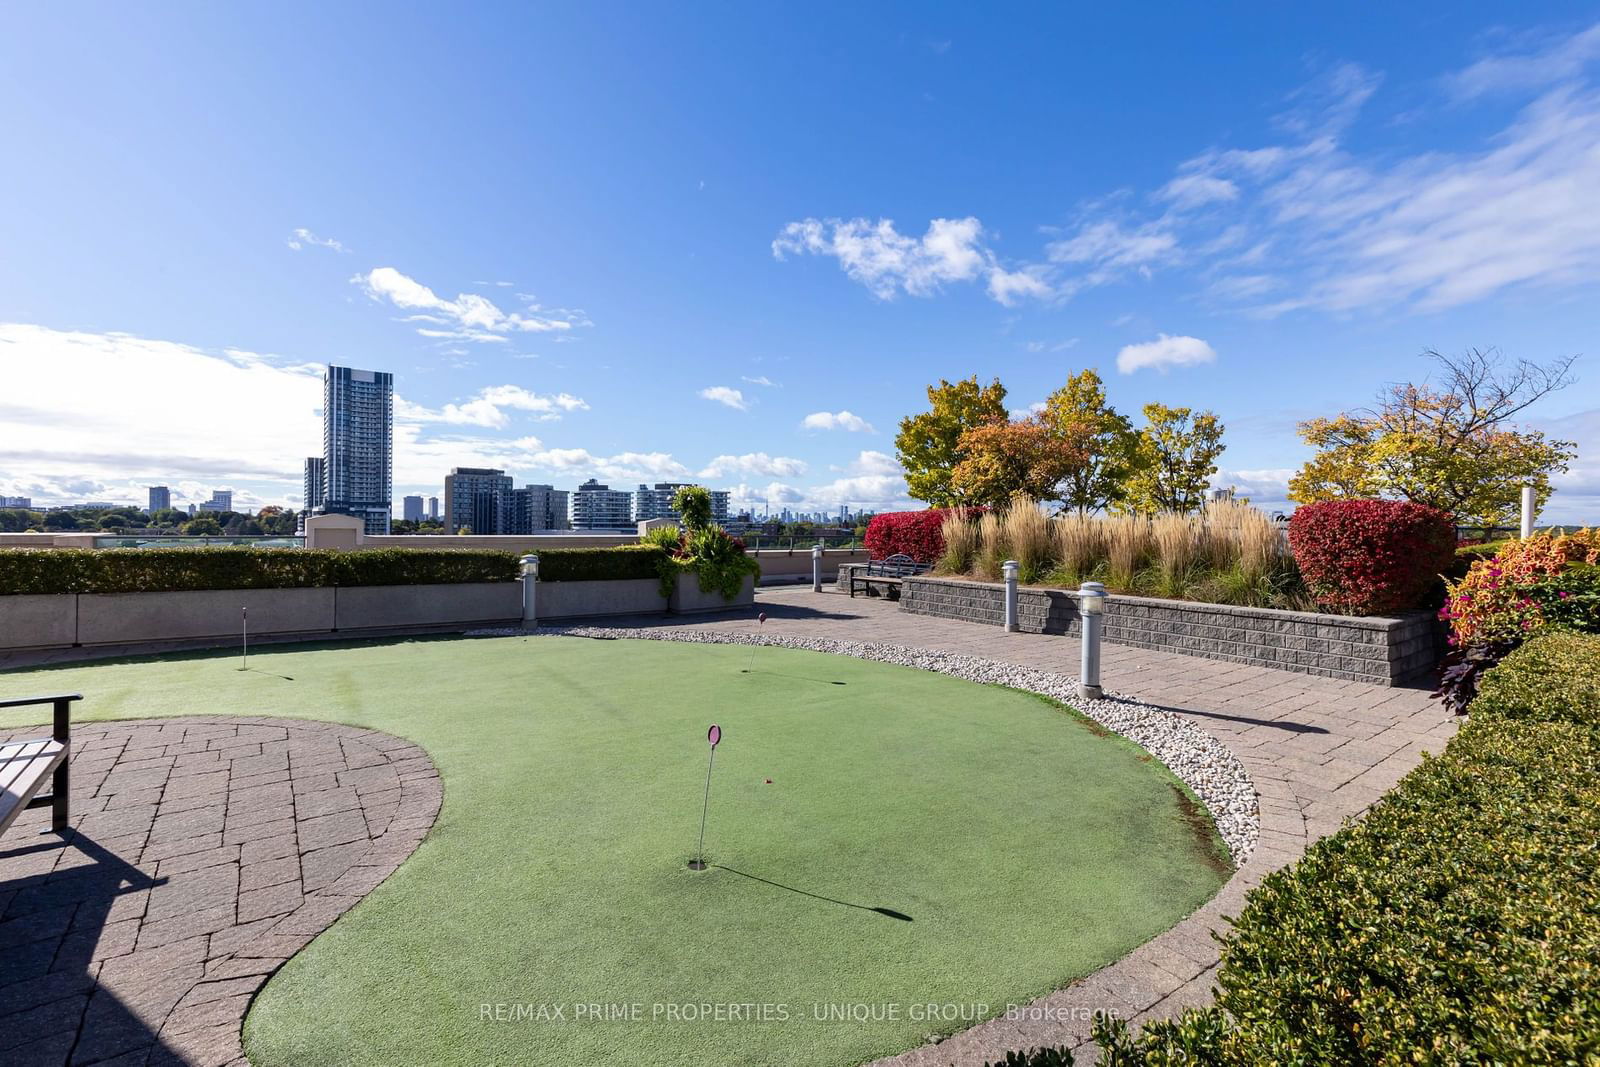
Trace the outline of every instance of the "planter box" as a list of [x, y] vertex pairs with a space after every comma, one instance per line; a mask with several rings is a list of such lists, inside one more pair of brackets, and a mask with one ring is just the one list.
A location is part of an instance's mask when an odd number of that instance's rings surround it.
[[613, 615], [664, 613], [668, 607], [668, 599], [662, 596], [658, 578], [645, 579], [539, 582], [537, 592], [536, 608], [540, 621]]
[[14, 649], [69, 646], [76, 641], [77, 614], [76, 596], [69, 594], [56, 595], [21, 595], [0, 597], [0, 649]]
[[490, 582], [419, 585], [347, 587], [336, 590], [334, 623], [337, 630], [384, 629], [403, 627], [435, 628], [445, 626], [519, 622], [522, 614], [520, 582]]
[[[1431, 613], [1421, 612], [1395, 617], [1351, 617], [1115, 595], [1108, 597], [1102, 633], [1106, 642], [1382, 685], [1398, 685], [1424, 675], [1436, 665], [1441, 650], [1439, 626]], [[1002, 626], [1004, 607], [1004, 584], [936, 578], [908, 578], [902, 586], [901, 611]], [[1025, 632], [1075, 635], [1081, 632], [1075, 597], [1069, 591], [1020, 587], [1018, 595], [1019, 628]]]
[[701, 591], [698, 576], [693, 574], [678, 574], [670, 606], [671, 612], [683, 614], [729, 610], [754, 605], [754, 576], [748, 576], [743, 580], [738, 594], [731, 600], [725, 598], [717, 591]]
[[116, 644], [236, 636], [241, 633], [241, 608], [248, 608], [251, 634], [325, 633], [334, 629], [334, 588], [297, 588], [96, 594], [77, 595], [77, 642], [84, 645]]

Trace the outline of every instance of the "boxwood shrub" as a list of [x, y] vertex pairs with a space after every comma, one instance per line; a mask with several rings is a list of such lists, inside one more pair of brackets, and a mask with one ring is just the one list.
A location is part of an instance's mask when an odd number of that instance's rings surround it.
[[654, 543], [603, 548], [550, 549], [539, 552], [540, 581], [564, 581], [658, 579], [661, 564], [668, 558], [667, 551]]
[[518, 556], [506, 551], [382, 549], [346, 551], [283, 548], [217, 547], [110, 549], [0, 549], [0, 596], [23, 594], [116, 593], [229, 589], [434, 584], [511, 581], [518, 575]]
[[1298, 863], [1269, 875], [1251, 895], [1222, 944], [1216, 1004], [1147, 1026], [1135, 1037], [1122, 1022], [1101, 1019], [1095, 1027], [1103, 1062], [1119, 1064], [1595, 1063], [1600, 1057], [1600, 913], [1593, 894], [1600, 876], [1600, 701], [1593, 676], [1600, 661], [1600, 636], [1551, 633], [1534, 638], [1490, 671], [1468, 721], [1438, 757], [1426, 760], [1359, 820], [1314, 844]]

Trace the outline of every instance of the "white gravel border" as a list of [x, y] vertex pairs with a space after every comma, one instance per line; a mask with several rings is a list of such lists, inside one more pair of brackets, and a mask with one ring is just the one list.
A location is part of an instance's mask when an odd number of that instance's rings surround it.
[[1122, 695], [1087, 701], [1078, 696], [1078, 677], [993, 660], [941, 651], [871, 642], [749, 634], [688, 628], [633, 628], [548, 624], [534, 630], [496, 629], [470, 631], [468, 636], [568, 636], [601, 639], [657, 640], [714, 644], [764, 645], [822, 652], [932, 671], [978, 683], [1004, 685], [1046, 696], [1069, 706], [1148, 751], [1187, 785], [1209, 810], [1236, 869], [1243, 865], [1257, 846], [1260, 824], [1256, 790], [1243, 764], [1221, 741], [1181, 716]]

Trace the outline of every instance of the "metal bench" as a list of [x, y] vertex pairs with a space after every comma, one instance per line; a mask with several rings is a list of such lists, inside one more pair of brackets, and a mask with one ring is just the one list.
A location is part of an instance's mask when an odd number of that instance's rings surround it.
[[888, 591], [896, 591], [905, 577], [927, 573], [931, 568], [931, 564], [918, 563], [906, 554], [894, 554], [882, 560], [872, 560], [863, 566], [853, 569], [850, 574], [849, 595], [853, 598], [859, 585], [869, 589], [874, 585], [888, 586]]
[[[0, 743], [0, 835], [7, 831], [23, 810], [49, 805], [52, 809], [51, 831], [64, 834], [68, 829], [69, 807], [70, 703], [82, 699], [81, 693], [0, 701], [0, 709], [52, 704], [54, 709], [53, 731], [50, 737], [20, 740]], [[53, 777], [50, 794], [39, 796], [39, 792], [49, 777]]]

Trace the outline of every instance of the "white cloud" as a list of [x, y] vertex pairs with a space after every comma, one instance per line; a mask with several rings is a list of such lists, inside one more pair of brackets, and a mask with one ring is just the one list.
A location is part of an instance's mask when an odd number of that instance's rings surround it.
[[1404, 307], [1426, 312], [1445, 310], [1519, 288], [1569, 289], [1600, 284], [1600, 127], [1600, 93], [1588, 76], [1600, 54], [1600, 24], [1569, 36], [1483, 58], [1447, 82], [1458, 106], [1471, 105], [1487, 93], [1538, 93], [1481, 145], [1463, 150], [1359, 153], [1344, 144], [1345, 133], [1374, 97], [1382, 78], [1352, 63], [1336, 66], [1292, 97], [1293, 108], [1276, 122], [1290, 139], [1250, 149], [1214, 149], [1187, 160], [1157, 196], [1167, 202], [1166, 214], [1142, 223], [1103, 219], [1088, 223], [1073, 239], [1050, 246], [1057, 260], [1088, 259], [1101, 274], [1164, 263], [1199, 267], [1207, 296], [1261, 316], [1303, 309], [1337, 312]]
[[809, 414], [802, 420], [802, 428], [816, 430], [844, 430], [850, 432], [876, 433], [875, 429], [865, 420], [847, 410], [835, 413], [823, 411]]
[[558, 420], [561, 412], [590, 409], [583, 399], [564, 393], [543, 395], [509, 384], [483, 388], [472, 400], [460, 404], [449, 403], [436, 410], [413, 404], [398, 396], [395, 403], [396, 417], [419, 422], [434, 422], [502, 428], [510, 423], [509, 409], [532, 412], [540, 416], [542, 421]]
[[807, 469], [807, 464], [800, 459], [780, 456], [774, 457], [763, 451], [741, 455], [721, 455], [716, 457], [699, 473], [699, 477], [713, 479], [730, 477], [736, 475], [751, 475], [761, 477], [792, 477], [803, 475]]
[[1168, 367], [1197, 365], [1215, 362], [1216, 354], [1211, 345], [1200, 339], [1188, 336], [1172, 336], [1163, 333], [1154, 341], [1124, 346], [1117, 354], [1117, 367], [1120, 373], [1130, 374], [1144, 368], [1155, 368], [1164, 372]]
[[769, 379], [766, 375], [753, 377], [745, 376], [741, 376], [741, 380], [747, 383], [760, 386], [776, 388], [779, 384]]
[[1581, 77], [1586, 67], [1600, 58], [1600, 22], [1572, 36], [1530, 42], [1535, 46], [1527, 50], [1486, 56], [1445, 80], [1449, 90], [1461, 100], [1471, 100], [1484, 94], [1536, 89]]
[[1055, 342], [1040, 340], [1032, 340], [1024, 343], [1025, 350], [1031, 353], [1057, 352], [1069, 350], [1079, 343], [1080, 338], [1075, 337]]
[[577, 475], [590, 474], [619, 483], [612, 488], [629, 488], [623, 483], [685, 477], [690, 473], [688, 468], [665, 452], [623, 452], [608, 456], [600, 456], [582, 448], [558, 448], [538, 451], [529, 456], [529, 467]]
[[401, 310], [414, 312], [402, 321], [432, 324], [416, 327], [417, 334], [434, 339], [503, 343], [513, 334], [525, 332], [559, 333], [590, 324], [579, 312], [530, 306], [528, 313], [506, 312], [482, 295], [464, 292], [451, 301], [440, 297], [429, 288], [391, 267], [380, 267], [351, 279], [374, 301], [388, 303]]
[[1042, 267], [1031, 267], [1016, 271], [1008, 271], [996, 266], [990, 270], [988, 288], [989, 295], [999, 303], [1008, 307], [1015, 306], [1020, 297], [1047, 300], [1055, 296], [1055, 291], [1045, 278]]
[[1233, 181], [1202, 174], [1187, 174], [1176, 177], [1158, 192], [1158, 197], [1172, 202], [1180, 209], [1194, 208], [1210, 203], [1236, 200], [1239, 195], [1239, 188]]
[[985, 243], [982, 222], [971, 216], [959, 219], [933, 218], [921, 238], [900, 233], [891, 219], [809, 218], [787, 224], [772, 243], [773, 256], [782, 261], [788, 254], [832, 256], [848, 276], [885, 301], [903, 292], [913, 296], [931, 296], [948, 283], [985, 279], [991, 296], [1002, 304], [1011, 305], [1019, 297], [1049, 297], [1054, 295], [1043, 278], [1029, 268], [1014, 272], [1004, 269]]
[[1046, 404], [1042, 402], [1035, 402], [1030, 404], [1025, 408], [1014, 408], [1009, 410], [1010, 417], [1014, 420], [1023, 420], [1042, 413], [1046, 410]]
[[888, 475], [899, 476], [903, 473], [899, 461], [894, 457], [880, 451], [870, 450], [862, 450], [847, 469], [850, 473], [860, 475]]
[[343, 253], [351, 251], [337, 239], [321, 237], [306, 228], [296, 228], [286, 242], [288, 248], [299, 251], [309, 246], [326, 248], [333, 251]]
[[706, 387], [698, 392], [700, 397], [740, 411], [748, 410], [749, 403], [740, 390], [725, 386], [719, 386]]
[[13, 492], [34, 496], [38, 504], [100, 499], [144, 504], [144, 487], [153, 484], [228, 486], [281, 500], [299, 481], [302, 458], [321, 448], [321, 366], [295, 363], [241, 350], [206, 351], [192, 346], [122, 334], [55, 330], [35, 324], [0, 324], [0, 366], [4, 366], [5, 389], [0, 395], [0, 469], [15, 478]]
[[1115, 221], [1104, 220], [1085, 224], [1071, 237], [1053, 242], [1046, 249], [1049, 258], [1056, 263], [1091, 264], [1097, 273], [1091, 277], [1096, 281], [1108, 278], [1115, 272], [1128, 269], [1145, 270], [1172, 258], [1177, 250], [1177, 238], [1160, 223], [1152, 223], [1130, 229]]

